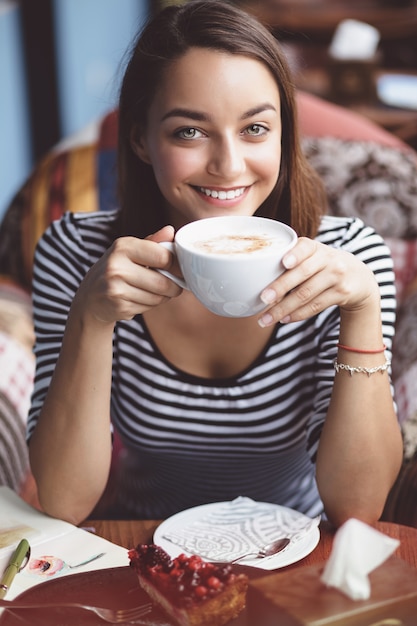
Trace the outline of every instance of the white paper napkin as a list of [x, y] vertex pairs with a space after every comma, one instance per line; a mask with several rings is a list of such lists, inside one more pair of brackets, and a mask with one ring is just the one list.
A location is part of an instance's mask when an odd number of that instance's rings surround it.
[[183, 550], [193, 554], [198, 554], [206, 559], [211, 560], [229, 561], [247, 553], [255, 553], [263, 546], [281, 537], [289, 537], [293, 543], [318, 526], [321, 517], [312, 518], [291, 509], [268, 503], [257, 502], [247, 497], [241, 496], [232, 501], [221, 503], [210, 512], [205, 513], [198, 519], [184, 526], [172, 528], [163, 532], [163, 537]]
[[393, 553], [400, 543], [399, 540], [394, 539], [376, 530], [370, 526], [356, 519], [352, 518], [340, 527], [336, 533], [331, 553], [323, 572], [321, 579], [324, 584], [338, 589], [354, 600], [364, 600], [370, 597], [371, 589], [368, 574], [381, 564]]

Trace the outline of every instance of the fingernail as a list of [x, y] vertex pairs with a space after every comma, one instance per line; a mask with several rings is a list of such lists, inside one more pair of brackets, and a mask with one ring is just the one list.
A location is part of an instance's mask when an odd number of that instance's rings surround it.
[[293, 268], [296, 264], [296, 258], [293, 254], [289, 254], [283, 259], [283, 263], [286, 268], [289, 269]]
[[280, 323], [285, 324], [291, 321], [291, 319], [289, 315], [288, 315], [284, 317], [280, 320]]
[[266, 304], [271, 304], [275, 302], [276, 300], [276, 292], [272, 289], [268, 288], [263, 291], [261, 295], [261, 300]]
[[263, 328], [270, 326], [273, 322], [273, 316], [268, 313], [267, 313], [263, 315], [258, 321], [259, 326]]

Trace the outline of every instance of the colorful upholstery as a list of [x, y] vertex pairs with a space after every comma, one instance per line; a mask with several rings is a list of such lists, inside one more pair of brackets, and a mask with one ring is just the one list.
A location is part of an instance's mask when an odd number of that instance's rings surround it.
[[113, 209], [116, 205], [116, 175], [115, 170], [116, 158], [117, 114], [113, 111], [95, 126], [93, 137], [89, 128], [88, 143], [59, 147], [50, 153], [37, 165], [29, 179], [16, 195], [7, 211], [0, 230], [0, 273], [7, 275], [26, 288], [30, 290], [33, 255], [36, 243], [51, 221], [60, 217], [65, 211], [84, 212]]

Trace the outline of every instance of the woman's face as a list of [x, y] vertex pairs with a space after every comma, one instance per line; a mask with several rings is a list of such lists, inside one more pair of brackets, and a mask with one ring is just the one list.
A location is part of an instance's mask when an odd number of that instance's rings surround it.
[[171, 64], [165, 74], [150, 108], [146, 130], [134, 147], [136, 153], [143, 160], [152, 165], [158, 185], [166, 200], [171, 223], [176, 227], [197, 219], [223, 215], [252, 215], [269, 195], [275, 186], [279, 173], [281, 154], [281, 128], [279, 91], [274, 79], [266, 67], [261, 63], [248, 57], [234, 55], [202, 48], [192, 48], [182, 57]]

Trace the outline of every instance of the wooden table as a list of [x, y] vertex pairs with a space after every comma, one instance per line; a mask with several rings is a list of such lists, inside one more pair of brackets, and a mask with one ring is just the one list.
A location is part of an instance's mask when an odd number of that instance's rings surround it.
[[[97, 534], [115, 543], [128, 548], [134, 547], [140, 543], [147, 543], [151, 541], [155, 530], [161, 522], [156, 520], [89, 520], [81, 524], [95, 529]], [[402, 559], [417, 569], [417, 529], [406, 526], [385, 522], [377, 522], [375, 528], [391, 537], [399, 539], [401, 543], [395, 554]], [[323, 521], [320, 525], [321, 539], [314, 551], [300, 562], [290, 567], [296, 567], [300, 565], [311, 565], [325, 561], [329, 557], [335, 532], [329, 523]]]
[[[273, 572], [251, 568], [244, 569], [251, 570], [246, 609], [242, 619], [238, 617], [239, 625], [252, 626], [256, 623], [263, 626], [289, 625], [320, 626], [381, 626], [386, 624], [398, 626], [415, 626], [417, 611], [417, 529], [387, 522], [378, 522], [374, 528], [401, 541], [395, 555], [370, 574], [372, 594], [369, 600], [353, 601], [338, 590], [325, 587], [320, 579], [323, 566], [331, 551], [335, 531], [326, 521], [320, 524], [321, 536], [319, 543], [312, 553], [297, 563]], [[129, 549], [138, 544], [152, 541], [153, 533], [160, 523], [156, 520], [140, 521], [95, 521], [89, 520], [82, 525], [93, 527], [96, 533]]]

